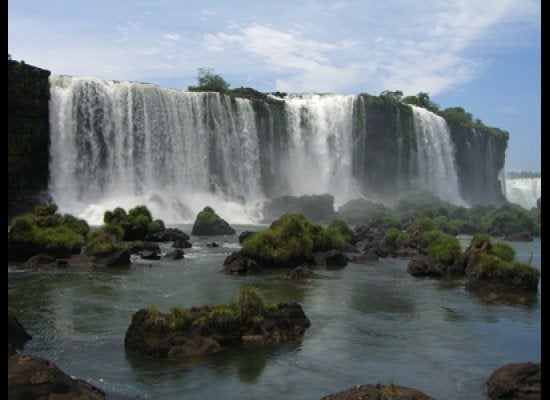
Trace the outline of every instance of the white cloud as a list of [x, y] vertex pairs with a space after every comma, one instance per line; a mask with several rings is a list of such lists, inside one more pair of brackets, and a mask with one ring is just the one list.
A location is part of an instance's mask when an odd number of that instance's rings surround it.
[[163, 38], [169, 41], [178, 42], [182, 40], [182, 38], [180, 34], [176, 33], [167, 33], [163, 35]]

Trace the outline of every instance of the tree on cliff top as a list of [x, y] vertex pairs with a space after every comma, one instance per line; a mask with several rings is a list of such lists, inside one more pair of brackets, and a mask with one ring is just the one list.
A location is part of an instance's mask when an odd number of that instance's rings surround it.
[[198, 73], [197, 77], [198, 85], [196, 86], [189, 86], [187, 91], [200, 92], [217, 92], [224, 93], [228, 91], [230, 84], [221, 77], [221, 75], [215, 73], [213, 68], [202, 68], [198, 68]]

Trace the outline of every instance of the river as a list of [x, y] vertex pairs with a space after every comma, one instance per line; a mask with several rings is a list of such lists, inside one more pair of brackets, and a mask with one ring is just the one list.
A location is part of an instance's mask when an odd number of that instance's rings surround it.
[[[191, 238], [194, 246], [186, 250], [185, 259], [176, 261], [135, 261], [129, 269], [63, 269], [57, 272], [34, 272], [8, 267], [8, 305], [33, 337], [21, 353], [47, 358], [71, 376], [82, 378], [106, 391], [109, 399], [131, 398], [148, 399], [294, 399], [312, 400], [365, 383], [393, 383], [418, 389], [436, 399], [486, 399], [486, 382], [493, 370], [508, 363], [532, 361], [539, 362], [541, 358], [541, 295], [540, 282], [537, 302], [530, 306], [485, 302], [464, 290], [464, 280], [443, 280], [416, 278], [407, 274], [407, 260], [383, 259], [371, 265], [350, 264], [342, 268], [315, 268], [315, 278], [305, 281], [285, 279], [286, 270], [268, 270], [252, 276], [231, 276], [221, 272], [225, 257], [240, 247], [236, 236]], [[231, 302], [236, 296], [241, 285], [254, 284], [269, 302], [297, 300], [312, 324], [298, 343], [254, 348], [237, 348], [210, 356], [199, 362], [151, 360], [125, 350], [123, 340], [133, 314], [139, 309], [157, 304], [164, 312], [177, 305], [187, 307]], [[541, 268], [541, 242], [538, 238], [531, 242], [509, 242], [516, 250], [518, 259]], [[262, 229], [258, 226], [235, 225], [237, 232]], [[221, 247], [211, 249], [205, 245], [215, 240]], [[191, 225], [177, 225], [186, 232], [191, 232]], [[170, 251], [169, 244], [162, 244], [163, 253]], [[460, 237], [464, 248], [470, 237]]]

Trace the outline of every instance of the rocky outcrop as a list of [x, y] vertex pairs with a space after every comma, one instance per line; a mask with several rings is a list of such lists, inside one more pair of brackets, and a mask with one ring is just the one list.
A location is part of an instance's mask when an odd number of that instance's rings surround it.
[[421, 277], [439, 277], [460, 276], [464, 276], [464, 268], [461, 260], [450, 265], [439, 262], [436, 258], [427, 256], [415, 256], [410, 260], [407, 268], [407, 272], [414, 276]]
[[47, 194], [49, 175], [49, 113], [48, 109], [49, 93], [49, 71], [19, 62], [8, 59], [8, 98], [7, 102], [8, 116], [8, 221], [16, 215], [30, 211], [37, 205], [47, 203], [50, 198]]
[[62, 371], [52, 362], [42, 358], [28, 356], [16, 355], [8, 359], [8, 400], [48, 399], [65, 400], [100, 400], [105, 399], [105, 392], [81, 379], [74, 379]]
[[509, 364], [499, 368], [494, 371], [487, 382], [488, 396], [491, 400], [541, 400], [541, 363], [525, 362], [527, 363], [519, 363]]
[[405, 387], [392, 384], [387, 385], [375, 384], [366, 384], [362, 385], [357, 385], [348, 390], [325, 396], [320, 400], [380, 400], [384, 399], [401, 400], [431, 400], [432, 398], [425, 394], [415, 389]]
[[233, 235], [237, 232], [223, 219], [218, 215], [217, 215], [213, 209], [209, 207], [205, 207], [197, 216], [193, 225], [191, 234], [197, 236]]
[[131, 265], [129, 250], [118, 250], [109, 255], [98, 257], [100, 256], [92, 256], [85, 254], [74, 254], [67, 258], [56, 258], [47, 254], [42, 253], [30, 258], [20, 265], [21, 267], [27, 269], [36, 269], [45, 271], [52, 270], [62, 267], [91, 268], [106, 267], [127, 267]]
[[287, 273], [286, 277], [290, 279], [309, 279], [313, 277], [313, 272], [310, 267], [306, 264], [303, 264], [296, 267]]
[[21, 324], [14, 314], [13, 315], [8, 308], [8, 357], [15, 354], [16, 350], [21, 348], [28, 340], [32, 339], [32, 337], [25, 329]]
[[311, 323], [297, 302], [287, 302], [260, 310], [256, 309], [253, 315], [244, 316], [236, 309], [226, 306], [216, 308], [208, 306], [180, 311], [176, 314], [164, 314], [157, 311], [142, 309], [135, 313], [125, 335], [124, 343], [127, 349], [149, 357], [182, 359], [198, 357], [217, 352], [229, 347], [239, 345], [259, 345], [270, 342], [277, 343], [289, 342], [301, 338]]
[[241, 250], [233, 253], [226, 257], [223, 264], [224, 266], [224, 270], [226, 273], [243, 275], [261, 271], [261, 266], [257, 262], [243, 254]]

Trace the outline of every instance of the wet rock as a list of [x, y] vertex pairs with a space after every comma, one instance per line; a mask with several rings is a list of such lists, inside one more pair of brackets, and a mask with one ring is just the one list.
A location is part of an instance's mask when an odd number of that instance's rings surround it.
[[48, 360], [36, 357], [15, 355], [8, 360], [8, 400], [48, 399], [63, 400], [100, 400], [105, 399], [105, 393], [100, 389], [81, 379], [74, 379], [59, 369], [55, 364]]
[[224, 261], [224, 270], [226, 273], [239, 274], [247, 274], [261, 271], [261, 267], [257, 262], [250, 258], [244, 255], [240, 250], [229, 255]]
[[392, 384], [384, 385], [362, 384], [364, 385], [357, 385], [348, 390], [326, 396], [320, 400], [379, 400], [383, 399], [402, 400], [432, 400], [432, 398], [425, 394], [415, 389], [405, 387]]
[[301, 265], [296, 267], [295, 268], [288, 272], [286, 276], [290, 279], [309, 279], [313, 277], [313, 272], [309, 267], [308, 265], [304, 264]]
[[488, 392], [488, 397], [492, 400], [541, 400], [541, 363], [525, 362], [527, 363], [519, 363], [509, 364], [499, 368], [494, 371], [487, 382]]
[[32, 337], [25, 329], [13, 313], [8, 309], [8, 357], [16, 353], [16, 350], [21, 348], [28, 340], [32, 339]]
[[165, 255], [164, 258], [172, 260], [179, 260], [184, 258], [184, 251], [180, 249], [176, 249], [176, 250], [170, 252]]

